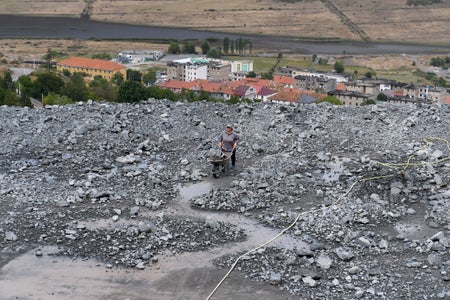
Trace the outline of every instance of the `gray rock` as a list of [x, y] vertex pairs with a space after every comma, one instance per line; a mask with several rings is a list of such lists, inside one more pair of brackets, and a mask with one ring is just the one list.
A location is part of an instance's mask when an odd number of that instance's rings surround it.
[[354, 256], [353, 252], [350, 250], [342, 248], [344, 247], [339, 247], [334, 250], [335, 253], [341, 260], [346, 261], [351, 260]]

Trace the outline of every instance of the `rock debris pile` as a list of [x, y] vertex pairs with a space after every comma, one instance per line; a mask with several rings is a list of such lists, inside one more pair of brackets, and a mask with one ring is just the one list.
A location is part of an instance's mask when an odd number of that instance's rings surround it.
[[[244, 241], [249, 233], [235, 223], [187, 214], [178, 209], [181, 185], [210, 180], [213, 187], [205, 194], [190, 199], [190, 209], [213, 214], [230, 213], [255, 220], [261, 225], [279, 230], [292, 225], [286, 233], [296, 246], [283, 248], [269, 245], [244, 256], [238, 264], [238, 270], [254, 280], [277, 286], [291, 295], [312, 299], [446, 299], [450, 298], [450, 130], [450, 107], [429, 105], [411, 106], [380, 105], [359, 107], [320, 105], [245, 104], [233, 105], [206, 102], [190, 103], [151, 100], [133, 105], [90, 102], [86, 104], [40, 109], [1, 107], [0, 143], [0, 262], [1, 267], [19, 254], [34, 249], [39, 256], [43, 246], [57, 246], [59, 255], [83, 259], [97, 259], [109, 267], [145, 268], [148, 264], [157, 261], [159, 255], [218, 248], [227, 243]], [[241, 138], [237, 154], [237, 167], [214, 180], [207, 158], [217, 152], [217, 136], [230, 121]], [[228, 268], [248, 248], [239, 253], [219, 255], [214, 262], [218, 268]]]

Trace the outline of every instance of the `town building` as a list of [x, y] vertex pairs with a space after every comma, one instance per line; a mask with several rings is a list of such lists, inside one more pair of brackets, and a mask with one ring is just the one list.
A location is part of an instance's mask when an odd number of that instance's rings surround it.
[[126, 50], [119, 52], [116, 58], [117, 62], [125, 64], [134, 63], [144, 63], [148, 62], [157, 61], [161, 59], [164, 55], [165, 54], [161, 51], [149, 50]]
[[253, 61], [249, 60], [237, 60], [231, 62], [231, 68], [230, 79], [231, 81], [235, 81], [240, 80], [246, 78], [249, 73], [249, 72], [253, 72]]
[[99, 76], [109, 81], [113, 78], [115, 74], [120, 73], [125, 80], [126, 76], [126, 67], [120, 64], [106, 60], [85, 58], [76, 57], [72, 57], [61, 61], [56, 64], [57, 71], [62, 72], [65, 70], [69, 71], [71, 74], [76, 73], [82, 73], [87, 74], [92, 77]]

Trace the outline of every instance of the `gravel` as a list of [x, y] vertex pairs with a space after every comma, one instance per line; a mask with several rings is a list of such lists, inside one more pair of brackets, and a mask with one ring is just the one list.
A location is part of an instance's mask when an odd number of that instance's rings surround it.
[[[449, 106], [419, 105], [398, 106], [378, 105], [361, 107], [264, 103], [233, 105], [208, 102], [188, 103], [151, 100], [132, 105], [90, 102], [71, 106], [49, 106], [44, 109], [1, 107], [0, 143], [0, 266], [31, 249], [39, 257], [44, 246], [57, 246], [59, 255], [82, 259], [96, 259], [111, 267], [142, 269], [158, 260], [159, 255], [202, 251], [244, 241], [249, 233], [238, 223], [201, 217], [205, 214], [235, 214], [257, 222], [262, 226], [280, 231], [289, 226], [285, 234], [293, 242], [294, 247], [268, 245], [243, 256], [233, 271], [277, 287], [295, 296], [311, 299], [450, 299], [450, 148], [450, 110]], [[217, 135], [230, 121], [241, 138], [237, 154], [237, 167], [217, 179], [212, 178], [208, 157], [217, 152]], [[214, 186], [207, 192], [189, 199], [190, 208], [200, 214], [169, 213], [179, 204], [180, 185], [200, 183], [211, 181]], [[217, 268], [229, 269], [235, 260], [246, 252], [219, 255], [214, 261]]]

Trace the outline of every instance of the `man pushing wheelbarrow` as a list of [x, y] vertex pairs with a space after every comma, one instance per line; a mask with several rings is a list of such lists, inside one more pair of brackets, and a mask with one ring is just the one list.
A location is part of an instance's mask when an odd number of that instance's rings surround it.
[[227, 124], [225, 131], [222, 132], [219, 137], [219, 145], [220, 155], [210, 157], [209, 161], [213, 164], [213, 168], [212, 172], [214, 177], [219, 177], [220, 172], [226, 171], [230, 163], [229, 161], [231, 160], [231, 168], [235, 168], [236, 157], [236, 153], [237, 141], [239, 140], [239, 136], [233, 132], [233, 128], [232, 124]]

